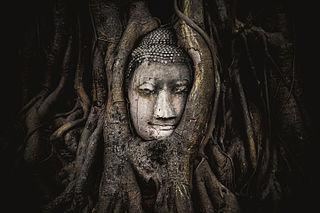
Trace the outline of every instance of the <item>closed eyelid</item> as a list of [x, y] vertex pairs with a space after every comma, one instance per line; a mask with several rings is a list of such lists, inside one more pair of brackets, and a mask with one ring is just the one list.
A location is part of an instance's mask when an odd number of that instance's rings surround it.
[[174, 89], [172, 90], [176, 92], [174, 93], [179, 93], [183, 92], [184, 93], [188, 91], [189, 89], [189, 87], [190, 85], [188, 80], [185, 79], [180, 81], [175, 82], [175, 84], [174, 84], [172, 89]]
[[185, 79], [180, 81], [179, 81], [174, 84], [177, 86], [188, 86], [189, 85], [189, 81]]
[[138, 84], [138, 88], [142, 88], [140, 89], [147, 88], [153, 88], [156, 86], [151, 82], [145, 82], [141, 83], [139, 86]]

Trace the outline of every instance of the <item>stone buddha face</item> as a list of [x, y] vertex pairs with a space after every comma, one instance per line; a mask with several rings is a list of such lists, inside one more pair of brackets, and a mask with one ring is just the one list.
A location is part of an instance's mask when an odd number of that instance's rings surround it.
[[188, 94], [191, 87], [191, 71], [189, 65], [182, 63], [168, 63], [164, 64], [155, 62], [145, 61], [138, 66], [133, 73], [129, 81], [128, 90], [128, 96], [130, 107], [130, 114], [133, 125], [138, 135], [145, 140], [161, 140], [171, 135], [174, 131], [180, 120], [184, 110]]

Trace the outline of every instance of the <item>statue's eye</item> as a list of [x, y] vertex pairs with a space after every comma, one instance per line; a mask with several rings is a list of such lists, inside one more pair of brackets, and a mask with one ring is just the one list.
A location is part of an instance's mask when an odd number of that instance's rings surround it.
[[179, 86], [177, 87], [176, 87], [174, 91], [176, 94], [181, 94], [189, 92], [188, 91], [188, 87], [186, 86]]
[[152, 84], [147, 82], [145, 83], [144, 83], [138, 87], [138, 92], [142, 95], [143, 95], [147, 96], [155, 93], [155, 91], [156, 87]]
[[154, 94], [155, 90], [150, 88], [139, 88], [139, 93], [143, 95], [149, 95]]

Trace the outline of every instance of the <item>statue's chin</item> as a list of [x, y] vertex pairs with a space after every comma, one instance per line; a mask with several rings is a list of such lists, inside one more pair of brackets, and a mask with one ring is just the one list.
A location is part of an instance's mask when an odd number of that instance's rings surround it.
[[164, 139], [168, 137], [172, 134], [174, 130], [172, 129], [168, 130], [161, 130], [157, 131], [158, 135], [157, 133], [154, 139], [159, 140], [160, 140]]
[[174, 128], [166, 127], [168, 128], [154, 129], [150, 132], [148, 133], [150, 134], [139, 135], [145, 140], [162, 140], [168, 137], [174, 132]]

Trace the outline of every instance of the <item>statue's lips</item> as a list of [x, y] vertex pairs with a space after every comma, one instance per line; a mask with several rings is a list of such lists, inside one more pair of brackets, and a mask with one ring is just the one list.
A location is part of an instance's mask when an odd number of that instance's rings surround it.
[[162, 131], [168, 131], [173, 130], [175, 129], [175, 125], [169, 124], [164, 124], [152, 123], [148, 123], [151, 125], [155, 128]]

